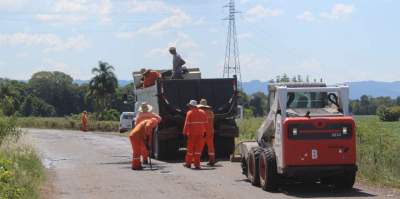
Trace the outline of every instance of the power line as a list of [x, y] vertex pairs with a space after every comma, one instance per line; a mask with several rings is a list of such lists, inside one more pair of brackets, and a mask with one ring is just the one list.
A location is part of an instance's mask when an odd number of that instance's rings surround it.
[[235, 8], [235, 2], [234, 0], [230, 0], [228, 4], [224, 7], [226, 7], [229, 9], [229, 13], [228, 17], [223, 20], [228, 20], [228, 29], [226, 45], [225, 52], [223, 75], [224, 78], [228, 78], [234, 76], [238, 77], [239, 85], [240, 89], [242, 89], [242, 81], [240, 68], [239, 51], [237, 36], [236, 28], [236, 24], [235, 17], [237, 13], [239, 13]]

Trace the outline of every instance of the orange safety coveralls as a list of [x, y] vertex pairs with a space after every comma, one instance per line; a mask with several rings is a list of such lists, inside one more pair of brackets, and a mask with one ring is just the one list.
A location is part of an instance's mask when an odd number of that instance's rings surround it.
[[209, 163], [211, 164], [215, 163], [215, 157], [214, 138], [214, 112], [208, 109], [201, 109], [204, 110], [206, 112], [208, 121], [206, 130], [206, 134], [205, 139], [204, 138], [202, 144], [201, 148], [203, 149], [205, 145], [207, 145], [209, 158]]
[[82, 123], [82, 129], [81, 130], [83, 131], [87, 131], [87, 114], [86, 113], [82, 113], [81, 121]]
[[[143, 121], [149, 119], [156, 119], [157, 123], [157, 124], [161, 122], [161, 117], [158, 115], [152, 112], [139, 112], [137, 116], [136, 117], [135, 121], [135, 125], [138, 124]], [[143, 144], [141, 151], [141, 155], [144, 161], [146, 161], [148, 160], [149, 152], [145, 146]], [[152, 138], [152, 131], [155, 127], [152, 128], [149, 137]], [[148, 140], [151, 141], [151, 140], [152, 139]]]
[[143, 147], [146, 148], [146, 141], [150, 141], [151, 139], [151, 133], [153, 128], [158, 125], [158, 120], [154, 119], [148, 119], [143, 121], [136, 125], [134, 129], [130, 132], [129, 137], [130, 142], [131, 142], [133, 154], [132, 161], [132, 169], [142, 169], [141, 163], [140, 160], [141, 150]]
[[187, 150], [185, 158], [186, 166], [190, 167], [194, 159], [194, 165], [196, 168], [200, 168], [200, 158], [202, 151], [202, 141], [206, 131], [207, 123], [207, 114], [202, 110], [198, 108], [194, 108], [187, 112], [187, 113], [183, 131], [184, 135], [188, 136], [187, 145]]
[[161, 78], [161, 74], [159, 72], [155, 71], [152, 71], [148, 72], [145, 76], [144, 74], [143, 86], [144, 88], [149, 87], [155, 85], [156, 80], [159, 78]]

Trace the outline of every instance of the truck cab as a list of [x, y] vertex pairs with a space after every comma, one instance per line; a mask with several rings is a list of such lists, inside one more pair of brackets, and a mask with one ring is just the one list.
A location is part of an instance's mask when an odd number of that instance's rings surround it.
[[263, 188], [267, 189], [277, 187], [282, 180], [286, 179], [307, 180], [318, 180], [324, 183], [334, 184], [337, 188], [349, 188], [353, 186], [357, 169], [356, 160], [355, 123], [349, 112], [348, 103], [349, 89], [346, 85], [328, 86], [318, 83], [287, 83], [285, 84], [271, 84], [269, 88], [270, 112], [257, 132], [256, 143], [242, 143], [240, 149], [243, 159], [244, 172], [254, 184], [260, 183]]

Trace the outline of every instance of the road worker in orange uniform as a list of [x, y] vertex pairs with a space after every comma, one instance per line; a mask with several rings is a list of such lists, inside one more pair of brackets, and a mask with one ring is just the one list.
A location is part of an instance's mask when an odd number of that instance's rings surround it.
[[87, 131], [87, 111], [83, 111], [81, 119], [82, 127], [81, 126], [81, 131]]
[[[161, 122], [161, 118], [159, 115], [152, 112], [153, 107], [146, 102], [143, 102], [139, 108], [138, 111], [138, 113], [135, 119], [135, 125], [137, 125], [141, 122], [148, 119], [156, 119], [157, 123], [159, 123]], [[145, 146], [146, 145], [143, 145], [141, 151], [141, 155], [143, 159], [143, 163], [146, 164], [148, 163], [148, 158], [149, 152]], [[150, 139], [152, 135], [152, 131], [149, 136], [150, 136]]]
[[201, 99], [199, 104], [198, 107], [206, 112], [208, 121], [207, 126], [205, 139], [203, 139], [202, 146], [201, 148], [203, 149], [205, 145], [207, 145], [209, 160], [209, 161], [208, 165], [213, 166], [215, 163], [215, 157], [214, 138], [214, 114], [211, 106], [209, 106], [206, 99]]
[[187, 106], [191, 109], [187, 112], [183, 132], [184, 135], [187, 136], [187, 150], [185, 158], [185, 162], [184, 167], [190, 168], [193, 162], [196, 169], [200, 169], [200, 158], [202, 151], [202, 144], [205, 134], [207, 127], [207, 114], [202, 110], [197, 107], [197, 103], [195, 100], [191, 100]]
[[143, 148], [146, 148], [146, 145], [149, 146], [151, 142], [151, 134], [154, 128], [158, 125], [159, 121], [155, 118], [150, 118], [152, 119], [146, 119], [137, 124], [134, 129], [130, 132], [129, 137], [130, 142], [131, 142], [133, 154], [132, 161], [132, 169], [135, 170], [139, 170], [143, 169], [140, 159], [141, 152]]
[[143, 74], [143, 88], [145, 88], [155, 85], [156, 82], [158, 78], [161, 78], [161, 74], [159, 72], [150, 70], [151, 69], [147, 69]]

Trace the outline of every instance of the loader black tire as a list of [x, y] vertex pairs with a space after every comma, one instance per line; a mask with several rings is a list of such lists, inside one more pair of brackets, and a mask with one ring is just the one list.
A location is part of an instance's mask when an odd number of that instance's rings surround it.
[[347, 190], [352, 189], [355, 182], [356, 175], [356, 171], [352, 171], [350, 172], [345, 172], [344, 174], [336, 176], [333, 178], [333, 182], [334, 186], [338, 189]]
[[247, 177], [251, 184], [255, 186], [259, 186], [260, 182], [258, 166], [260, 150], [258, 149], [254, 150], [250, 150], [247, 160]]
[[279, 182], [279, 176], [277, 173], [277, 167], [275, 154], [272, 148], [268, 148], [263, 150], [260, 154], [258, 168], [259, 166], [259, 173], [260, 185], [263, 190], [270, 191], [274, 191], [278, 188]]

